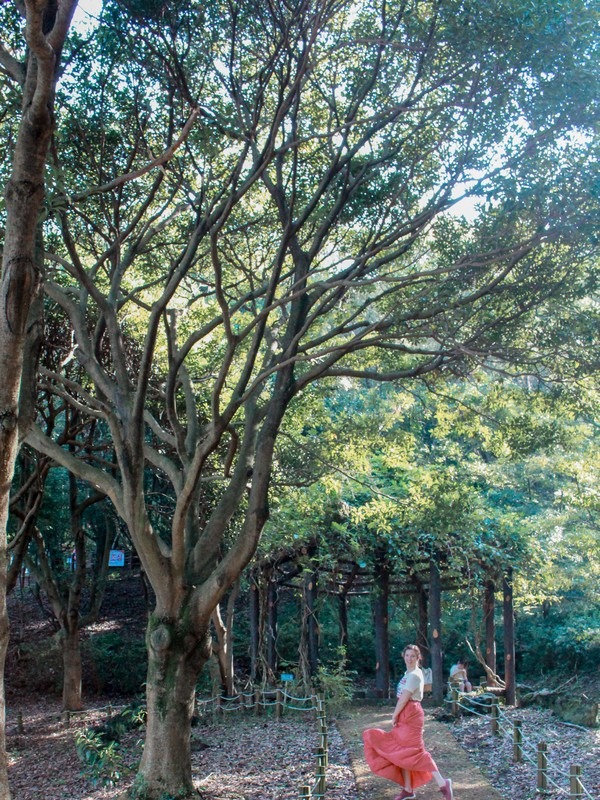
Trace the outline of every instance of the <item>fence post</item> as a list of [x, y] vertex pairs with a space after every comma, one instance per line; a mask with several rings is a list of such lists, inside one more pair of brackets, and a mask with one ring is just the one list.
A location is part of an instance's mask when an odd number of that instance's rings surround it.
[[326, 751], [322, 753], [320, 747], [317, 756], [317, 767], [316, 772], [317, 782], [317, 793], [318, 797], [323, 798], [326, 791], [326, 778], [327, 756]]
[[223, 708], [223, 698], [221, 694], [218, 694], [216, 700], [216, 714], [218, 718], [222, 718], [224, 713]]
[[547, 780], [547, 744], [544, 742], [539, 742], [537, 746], [537, 788], [538, 792], [544, 792], [548, 789]]
[[281, 688], [277, 688], [276, 693], [276, 718], [279, 719], [281, 718], [283, 711], [283, 693]]
[[451, 712], [454, 717], [457, 717], [459, 712], [459, 693], [457, 688], [452, 687], [451, 692], [452, 703], [451, 708]]
[[70, 727], [70, 711], [66, 710], [62, 712], [62, 719], [63, 725], [66, 729]]
[[494, 697], [492, 701], [491, 708], [491, 730], [493, 735], [497, 735], [499, 731], [499, 702], [497, 697]]
[[327, 730], [321, 730], [320, 737], [320, 741], [319, 752], [323, 752], [324, 761], [326, 768], [328, 765], [328, 735]]
[[24, 732], [23, 716], [21, 711], [17, 711], [17, 719], [16, 723], [17, 731], [18, 734], [23, 734]]
[[311, 791], [309, 786], [305, 785], [302, 785], [300, 789], [300, 798], [311, 798]]
[[579, 798], [583, 797], [583, 787], [581, 781], [581, 777], [582, 769], [581, 765], [574, 764], [570, 766], [570, 791], [569, 796], [570, 800], [576, 800]]
[[256, 690], [255, 688], [254, 699], [254, 708], [256, 716], [259, 716], [260, 714], [261, 694], [261, 690], [257, 688]]
[[513, 760], [518, 763], [522, 761], [522, 720], [513, 720]]

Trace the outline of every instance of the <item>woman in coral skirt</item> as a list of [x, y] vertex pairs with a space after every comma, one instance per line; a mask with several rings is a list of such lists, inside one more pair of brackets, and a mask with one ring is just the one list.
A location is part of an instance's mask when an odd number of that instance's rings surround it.
[[425, 749], [423, 739], [424, 715], [421, 703], [423, 696], [424, 678], [420, 668], [421, 652], [417, 645], [411, 644], [404, 649], [403, 656], [406, 666], [406, 672], [397, 687], [397, 702], [392, 719], [393, 728], [390, 732], [375, 728], [364, 730], [363, 737], [366, 760], [374, 773], [397, 783], [402, 787], [402, 791], [394, 800], [411, 800], [415, 798], [414, 789], [427, 783], [433, 778], [437, 783], [444, 800], [453, 800], [452, 780], [443, 778], [429, 752]]

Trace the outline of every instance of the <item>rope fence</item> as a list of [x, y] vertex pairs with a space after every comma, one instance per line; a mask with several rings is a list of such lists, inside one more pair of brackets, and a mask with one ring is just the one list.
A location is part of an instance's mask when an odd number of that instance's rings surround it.
[[461, 712], [483, 717], [489, 717], [491, 731], [494, 736], [502, 736], [512, 741], [513, 759], [515, 763], [527, 762], [534, 767], [536, 776], [536, 793], [543, 795], [555, 791], [566, 796], [571, 800], [597, 800], [584, 785], [582, 779], [582, 766], [578, 764], [570, 764], [568, 773], [562, 770], [548, 758], [548, 746], [546, 742], [534, 742], [528, 737], [524, 735], [521, 720], [510, 720], [503, 710], [497, 697], [492, 697], [490, 702], [479, 701], [472, 695], [468, 695], [469, 704], [465, 705], [463, 698], [467, 695], [452, 687], [451, 707], [453, 716], [457, 717]]
[[[311, 783], [301, 786], [298, 797], [302, 800], [314, 800], [324, 798], [327, 786], [326, 775], [329, 760], [328, 727], [324, 700], [321, 694], [313, 693], [303, 696], [294, 696], [285, 689], [281, 688], [274, 689], [256, 688], [230, 697], [219, 695], [206, 699], [195, 696], [195, 710], [198, 716], [206, 716], [210, 714], [217, 718], [225, 716], [228, 712], [241, 710], [259, 715], [269, 709], [273, 709], [277, 720], [289, 711], [297, 711], [316, 716], [317, 730], [317, 745], [315, 753], [314, 777]], [[72, 721], [105, 712], [106, 719], [110, 720], [115, 714], [129, 706], [108, 705], [79, 711], [63, 711], [59, 718], [64, 728], [69, 728]], [[25, 732], [22, 711], [16, 713], [16, 731], [21, 734]]]
[[292, 695], [285, 689], [257, 689], [241, 692], [232, 697], [218, 696], [207, 699], [196, 698], [196, 709], [199, 715], [212, 713], [216, 716], [223, 716], [230, 711], [245, 711], [259, 715], [266, 709], [275, 707], [275, 716], [278, 720], [288, 711], [296, 711], [316, 714], [318, 741], [316, 751], [315, 769], [313, 782], [300, 786], [299, 800], [315, 800], [325, 797], [327, 785], [326, 774], [328, 763], [328, 727], [324, 699], [319, 693], [301, 697]]

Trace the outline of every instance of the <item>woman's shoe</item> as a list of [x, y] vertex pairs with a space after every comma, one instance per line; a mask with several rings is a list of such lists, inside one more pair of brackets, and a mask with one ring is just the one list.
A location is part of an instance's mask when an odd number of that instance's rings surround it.
[[416, 796], [412, 790], [403, 789], [401, 793], [394, 798], [394, 800], [416, 800]]
[[444, 786], [440, 788], [440, 792], [445, 800], [453, 800], [454, 798], [453, 790], [452, 785], [452, 779], [446, 779]]

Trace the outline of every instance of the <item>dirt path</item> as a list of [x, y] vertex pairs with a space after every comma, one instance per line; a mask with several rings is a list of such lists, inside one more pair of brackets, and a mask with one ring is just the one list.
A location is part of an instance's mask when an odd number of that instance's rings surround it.
[[[430, 716], [426, 711], [425, 734], [426, 745], [434, 758], [443, 774], [452, 778], [456, 800], [502, 800], [502, 796], [489, 783], [478, 767], [470, 761], [466, 753], [455, 740], [445, 724], [437, 721]], [[392, 800], [399, 792], [398, 786], [371, 773], [364, 759], [362, 740], [362, 731], [369, 727], [379, 727], [389, 730], [393, 707], [359, 706], [343, 717], [336, 720], [337, 726], [348, 748], [361, 800]], [[418, 800], [441, 800], [436, 784], [432, 782], [416, 791]]]

